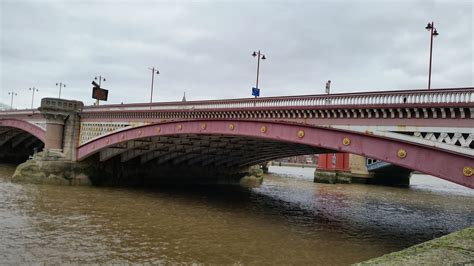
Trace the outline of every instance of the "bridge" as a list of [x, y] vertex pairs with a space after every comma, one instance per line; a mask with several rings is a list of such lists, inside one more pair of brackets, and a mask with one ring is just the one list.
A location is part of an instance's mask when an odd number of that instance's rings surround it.
[[82, 102], [50, 98], [42, 99], [41, 108], [32, 110], [13, 110], [0, 112], [0, 160], [12, 156], [25, 158], [36, 150], [44, 149], [47, 153], [59, 154], [61, 160], [75, 163], [88, 162], [115, 175], [135, 174], [158, 169], [162, 172], [170, 173], [174, 171], [196, 174], [208, 173], [241, 172], [251, 166], [279, 158], [299, 155], [338, 152], [346, 152], [372, 158], [398, 166], [432, 175], [474, 189], [474, 87], [424, 90], [412, 90], [276, 97], [199, 101], [128, 104], [93, 106], [83, 106]]

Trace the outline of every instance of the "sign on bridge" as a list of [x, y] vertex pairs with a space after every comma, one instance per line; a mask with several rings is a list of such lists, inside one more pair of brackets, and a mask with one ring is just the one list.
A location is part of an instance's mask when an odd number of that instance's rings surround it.
[[100, 88], [99, 84], [98, 84], [94, 81], [92, 81], [92, 85], [94, 85], [92, 93], [92, 98], [97, 99], [95, 100], [107, 101], [108, 97], [108, 90], [101, 88]]
[[259, 97], [260, 95], [260, 89], [253, 87], [252, 90], [252, 95], [256, 97]]

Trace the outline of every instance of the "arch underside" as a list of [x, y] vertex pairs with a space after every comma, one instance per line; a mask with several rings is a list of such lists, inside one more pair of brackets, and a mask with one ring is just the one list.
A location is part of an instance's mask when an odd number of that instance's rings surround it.
[[36, 151], [40, 151], [44, 148], [44, 143], [40, 139], [28, 132], [21, 129], [16, 128], [12, 127], [0, 127], [0, 160], [6, 162], [20, 162], [25, 160]]
[[18, 129], [28, 133], [34, 136], [42, 142], [44, 143], [45, 142], [46, 130], [36, 125], [23, 120], [11, 119], [0, 119], [0, 129], [4, 128], [4, 131], [12, 130], [14, 129]]
[[[78, 159], [83, 160], [92, 155], [102, 161], [107, 161], [113, 158], [123, 163], [132, 161], [145, 165], [157, 164], [179, 166], [205, 166], [219, 168], [231, 168], [249, 166], [275, 159], [298, 155], [324, 153], [336, 151], [352, 153], [381, 160], [406, 168], [426, 173], [469, 187], [474, 188], [473, 177], [465, 174], [466, 167], [474, 168], [474, 158], [469, 155], [450, 152], [434, 147], [378, 136], [329, 128], [323, 128], [306, 125], [281, 122], [210, 120], [205, 121], [182, 121], [153, 124], [121, 131], [98, 138], [83, 145], [78, 148]], [[401, 156], [399, 151], [404, 151], [407, 156]]]
[[300, 155], [332, 152], [330, 150], [314, 147], [308, 145], [244, 136], [213, 134], [180, 134], [182, 135], [161, 136], [145, 138], [123, 142], [100, 151], [99, 160], [103, 162], [111, 159], [115, 157], [119, 157], [121, 162], [125, 163], [133, 160], [142, 164], [174, 165], [220, 167], [243, 167], [250, 166], [280, 158]]

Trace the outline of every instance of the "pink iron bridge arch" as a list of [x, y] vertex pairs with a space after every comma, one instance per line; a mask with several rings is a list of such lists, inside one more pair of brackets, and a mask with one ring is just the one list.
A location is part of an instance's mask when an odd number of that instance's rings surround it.
[[[129, 141], [159, 136], [170, 136], [191, 134], [195, 135], [240, 136], [298, 144], [340, 152], [347, 152], [373, 158], [438, 177], [474, 189], [474, 157], [472, 156], [425, 145], [368, 134], [347, 131], [326, 127], [321, 127], [285, 122], [277, 122], [242, 120], [194, 120], [192, 121], [177, 121], [151, 124], [113, 132], [90, 141], [80, 146], [77, 151], [77, 160], [82, 160], [109, 147]], [[39, 132], [34, 132], [40, 136]]]

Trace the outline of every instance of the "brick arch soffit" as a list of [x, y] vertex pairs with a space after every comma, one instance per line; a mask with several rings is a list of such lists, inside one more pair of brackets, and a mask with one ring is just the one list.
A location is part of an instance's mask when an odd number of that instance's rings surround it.
[[41, 142], [45, 143], [46, 135], [46, 131], [40, 127], [34, 124], [27, 122], [23, 120], [13, 119], [0, 119], [0, 127], [9, 127], [19, 129], [28, 133], [34, 136], [40, 140]]
[[119, 143], [150, 137], [186, 134], [208, 134], [230, 135], [250, 137], [304, 144], [312, 147], [356, 154], [384, 161], [410, 169], [428, 174], [469, 187], [474, 188], [474, 176], [466, 176], [463, 170], [467, 167], [474, 168], [474, 157], [467, 155], [443, 150], [438, 148], [412, 143], [406, 141], [325, 127], [318, 127], [296, 123], [247, 120], [194, 120], [192, 121], [176, 121], [151, 124], [120, 131], [97, 138], [78, 147], [77, 154], [78, 160], [82, 160], [106, 148]]

